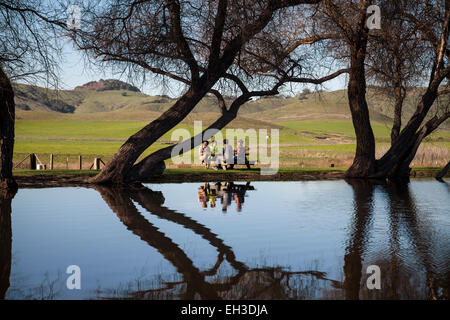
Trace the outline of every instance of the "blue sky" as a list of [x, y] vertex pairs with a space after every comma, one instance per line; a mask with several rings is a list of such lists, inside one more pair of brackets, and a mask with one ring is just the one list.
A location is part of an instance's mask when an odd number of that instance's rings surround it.
[[[100, 70], [89, 65], [86, 65], [82, 53], [76, 50], [68, 43], [64, 48], [62, 65], [61, 66], [61, 76], [60, 89], [64, 89], [69, 90], [73, 89], [77, 86], [84, 84], [91, 81], [97, 81], [101, 79], [118, 79], [126, 82], [130, 82], [126, 75], [115, 74], [110, 68], [107, 68]], [[145, 93], [151, 95], [168, 94], [171, 96], [176, 96], [179, 92], [179, 87], [174, 82], [174, 88], [169, 92], [156, 84], [150, 79], [149, 79], [143, 87], [141, 81], [136, 81], [135, 85]], [[343, 75], [326, 83], [323, 88], [330, 91], [342, 89], [346, 86], [345, 76]], [[293, 91], [300, 91], [304, 88], [298, 85], [293, 87]], [[312, 86], [307, 86], [311, 89], [315, 88]]]

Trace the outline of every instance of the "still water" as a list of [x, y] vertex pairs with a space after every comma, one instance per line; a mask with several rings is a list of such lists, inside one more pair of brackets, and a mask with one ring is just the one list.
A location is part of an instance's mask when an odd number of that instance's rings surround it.
[[[3, 199], [1, 204], [0, 295], [7, 299], [95, 299], [120, 298], [145, 299], [448, 299], [450, 284], [450, 185], [432, 180], [414, 180], [408, 184], [376, 184], [359, 181], [259, 182], [213, 183], [151, 184], [127, 190], [102, 187], [88, 188], [65, 188], [21, 189], [12, 199]], [[381, 289], [368, 290], [367, 285], [367, 268], [370, 264], [379, 266], [381, 273]], [[69, 265], [78, 265], [81, 271], [81, 289], [68, 290], [66, 283], [69, 276], [66, 272]]]

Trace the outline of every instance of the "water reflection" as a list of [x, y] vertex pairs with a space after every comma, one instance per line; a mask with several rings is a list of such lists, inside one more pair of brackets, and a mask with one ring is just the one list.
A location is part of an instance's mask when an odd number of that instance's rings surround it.
[[0, 299], [4, 299], [6, 291], [8, 290], [10, 284], [9, 280], [11, 271], [11, 256], [12, 240], [11, 217], [11, 202], [14, 197], [16, 192], [6, 191], [0, 190]]
[[[400, 246], [400, 239], [399, 230], [403, 228], [413, 248], [419, 263], [425, 271], [425, 285], [428, 293], [426, 298], [435, 300], [440, 299], [448, 299], [448, 292], [450, 285], [450, 271], [443, 275], [439, 275], [438, 270], [436, 270], [432, 254], [433, 250], [431, 247], [432, 237], [432, 231], [427, 224], [419, 219], [418, 210], [415, 200], [408, 185], [403, 183], [390, 182], [383, 188], [389, 199], [389, 210], [392, 250], [392, 252], [396, 252]], [[400, 280], [407, 280], [401, 279], [400, 270], [401, 262], [396, 255], [391, 258], [392, 270], [393, 270], [390, 288], [388, 287], [391, 291], [390, 296], [394, 298], [402, 297], [400, 286]]]
[[232, 201], [234, 201], [236, 205], [236, 209], [239, 213], [242, 209], [242, 207], [245, 200], [245, 195], [248, 190], [256, 190], [248, 181], [245, 185], [232, 182], [217, 182], [213, 184], [207, 182], [198, 188], [198, 200], [202, 207], [203, 208], [208, 208], [208, 202], [211, 208], [215, 208], [217, 199], [221, 199], [222, 211], [226, 212], [228, 207], [231, 205]]
[[[218, 250], [217, 262], [212, 269], [201, 272], [193, 266], [193, 262], [173, 243], [153, 227], [142, 216], [140, 221], [149, 234], [136, 233], [134, 227], [121, 218], [124, 224], [164, 255], [165, 259], [171, 259], [175, 253], [180, 260], [171, 262], [183, 276], [184, 281], [176, 283], [166, 283], [165, 287], [146, 291], [131, 293], [134, 298], [148, 298], [165, 291], [166, 298], [168, 290], [173, 290], [177, 285], [184, 284], [174, 296], [191, 299], [196, 297], [210, 299], [226, 298], [231, 299], [292, 299], [317, 297], [322, 290], [325, 298], [352, 299], [368, 299], [372, 298], [383, 299], [448, 299], [448, 274], [440, 278], [433, 270], [433, 259], [429, 245], [430, 239], [426, 235], [426, 225], [418, 221], [414, 201], [407, 184], [391, 182], [387, 184], [360, 180], [351, 180], [347, 183], [352, 187], [354, 195], [353, 205], [354, 210], [349, 229], [343, 268], [344, 282], [327, 278], [327, 274], [318, 270], [297, 271], [293, 272], [280, 267], [251, 269], [236, 259], [232, 250], [208, 228], [181, 213], [163, 207], [164, 199], [161, 193], [152, 191], [144, 187], [132, 190], [115, 190], [112, 195], [110, 190], [99, 190], [105, 200], [119, 217], [140, 214], [135, 208], [130, 208], [130, 202], [122, 197], [128, 197], [153, 214], [178, 224], [199, 234]], [[365, 265], [376, 264], [386, 271], [382, 278], [382, 291], [369, 291], [365, 284], [363, 261], [368, 244], [374, 212], [374, 196], [376, 188], [387, 196], [389, 206], [390, 228], [390, 257], [377, 258], [373, 261], [367, 261]], [[412, 272], [403, 266], [400, 257], [396, 254], [400, 248], [400, 229], [404, 229], [415, 249], [414, 253], [425, 270], [426, 280], [424, 285], [420, 274]], [[205, 276], [214, 276], [225, 258], [237, 272], [234, 276], [221, 278], [216, 277], [211, 282], [206, 281]], [[249, 183], [244, 186], [229, 185], [228, 193], [245, 195], [246, 190], [250, 190]], [[208, 195], [212, 193], [210, 185], [206, 184], [199, 188]], [[146, 236], [163, 238], [160, 242], [148, 242]], [[121, 198], [129, 204], [111, 205], [114, 200]]]
[[348, 180], [347, 183], [353, 188], [354, 196], [354, 210], [353, 217], [351, 220], [352, 224], [350, 228], [349, 238], [344, 259], [344, 269], [345, 279], [344, 283], [345, 297], [347, 299], [358, 299], [361, 285], [362, 271], [362, 256], [366, 246], [367, 237], [370, 227], [370, 223], [373, 213], [373, 197], [375, 185], [371, 182], [363, 180]]
[[[233, 248], [228, 244], [227, 237], [222, 238], [204, 224], [182, 212], [168, 208], [162, 192], [152, 190], [142, 185], [136, 185], [125, 188], [98, 186], [94, 187], [109, 208], [126, 228], [155, 250], [177, 270], [172, 281], [165, 280], [136, 289], [120, 290], [114, 288], [99, 290], [95, 294], [97, 298], [154, 299], [371, 299], [448, 299], [450, 283], [450, 244], [436, 239], [434, 229], [437, 221], [428, 219], [416, 201], [410, 184], [404, 183], [349, 180], [347, 184], [353, 195], [351, 212], [345, 234], [344, 254], [333, 263], [341, 269], [340, 276], [331, 276], [318, 267], [306, 268], [302, 270], [291, 270], [289, 265], [270, 264], [256, 267], [238, 259]], [[217, 251], [216, 261], [209, 269], [201, 270], [182, 246], [144, 217], [140, 208], [166, 222], [177, 225], [198, 235]], [[247, 191], [256, 189], [249, 183], [230, 183], [204, 184], [197, 189], [201, 206], [214, 208], [218, 198], [225, 209], [234, 201], [238, 210], [242, 210]], [[4, 298], [8, 289], [11, 270], [11, 204], [14, 194], [0, 195], [0, 298]], [[366, 284], [366, 268], [370, 265], [379, 265], [382, 271], [382, 290], [368, 290]], [[387, 230], [387, 247], [382, 247], [374, 237], [382, 230]], [[381, 211], [386, 212], [382, 222], [388, 226], [384, 229], [377, 224], [377, 215]], [[331, 228], [320, 234], [326, 237], [335, 231]], [[298, 242], [299, 248], [306, 245]], [[59, 298], [57, 293], [50, 298]], [[326, 205], [318, 203], [317, 208]], [[285, 230], [280, 230], [280, 237]]]
[[[197, 299], [287, 299], [297, 297], [302, 290], [290, 287], [296, 276], [307, 275], [325, 281], [329, 281], [333, 284], [338, 282], [326, 278], [325, 273], [313, 270], [291, 272], [279, 267], [265, 268], [249, 268], [242, 262], [237, 260], [231, 247], [227, 246], [221, 239], [208, 228], [183, 214], [169, 209], [163, 205], [164, 198], [161, 192], [155, 192], [143, 186], [123, 189], [119, 189], [99, 186], [96, 189], [111, 209], [127, 228], [161, 253], [166, 260], [170, 261], [177, 270], [184, 277], [182, 282], [164, 282], [165, 287], [160, 288], [128, 293], [132, 298], [147, 298], [157, 299], [166, 298]], [[134, 204], [134, 201], [154, 215], [180, 225], [195, 232], [217, 249], [218, 255], [216, 264], [209, 270], [201, 271], [195, 267], [193, 262], [180, 247], [141, 215]], [[233, 276], [217, 277], [208, 282], [205, 277], [214, 277], [225, 259], [236, 272]], [[229, 193], [233, 190], [248, 190], [248, 185], [244, 186], [229, 185]]]
[[[348, 180], [347, 183], [352, 186], [354, 193], [354, 215], [344, 261], [344, 269], [345, 277], [344, 286], [346, 299], [374, 299], [429, 299], [436, 300], [449, 298], [450, 276], [448, 259], [443, 269], [445, 273], [441, 274], [436, 269], [433, 254], [431, 230], [426, 221], [419, 221], [417, 207], [408, 183], [396, 181], [383, 182], [355, 180]], [[383, 271], [381, 290], [368, 290], [364, 280], [362, 282], [363, 258], [371, 230], [371, 223], [374, 213], [374, 196], [376, 188], [386, 197], [389, 215], [389, 256], [383, 256], [367, 262], [366, 265], [378, 265]], [[411, 256], [403, 256], [399, 253], [406, 242], [412, 245]], [[417, 260], [420, 269], [412, 270], [409, 264], [412, 259]]]

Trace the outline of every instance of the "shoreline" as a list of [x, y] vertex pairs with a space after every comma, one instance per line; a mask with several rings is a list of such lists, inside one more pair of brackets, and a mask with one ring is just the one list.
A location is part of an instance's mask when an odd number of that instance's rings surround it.
[[[345, 178], [345, 168], [334, 168], [288, 169], [282, 168], [279, 172], [273, 175], [261, 175], [258, 169], [246, 170], [216, 171], [207, 171], [203, 169], [167, 169], [162, 175], [153, 177], [147, 181], [141, 183], [172, 183], [195, 182], [238, 181], [306, 181], [329, 180], [339, 180]], [[38, 172], [40, 171], [22, 170], [14, 175], [14, 176], [20, 188], [70, 187], [79, 187], [92, 185], [85, 180], [90, 177], [94, 176], [99, 172], [95, 171], [87, 171], [67, 170], [67, 172], [60, 170]], [[415, 168], [411, 173], [411, 178], [434, 178], [441, 168]]]

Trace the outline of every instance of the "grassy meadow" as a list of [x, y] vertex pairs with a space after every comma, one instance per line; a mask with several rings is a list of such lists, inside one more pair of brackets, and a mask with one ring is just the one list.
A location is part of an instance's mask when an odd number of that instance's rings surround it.
[[[58, 91], [20, 84], [15, 85], [17, 110], [16, 115], [16, 138], [14, 160], [15, 166], [30, 153], [36, 153], [43, 164], [49, 164], [50, 154], [54, 154], [55, 169], [78, 169], [78, 156], [83, 155], [83, 169], [89, 169], [95, 157], [100, 157], [105, 163], [118, 150], [125, 140], [170, 107], [176, 99], [165, 96], [149, 96], [141, 93], [124, 90], [114, 90], [100, 91], [81, 89]], [[356, 146], [354, 131], [349, 112], [345, 90], [330, 92], [319, 92], [300, 97], [271, 97], [252, 100], [242, 106], [238, 117], [226, 128], [243, 129], [279, 129], [280, 157], [280, 166], [300, 168], [334, 167], [345, 168], [351, 164]], [[438, 167], [446, 164], [450, 156], [450, 122], [443, 124], [442, 129], [428, 137], [420, 148], [413, 165], [417, 167]], [[369, 90], [368, 98], [373, 128], [377, 143], [377, 152], [380, 156], [389, 148], [392, 111], [388, 100]], [[187, 129], [193, 135], [194, 121], [202, 121], [203, 129], [221, 116], [216, 110], [217, 102], [213, 97], [205, 97], [192, 112], [177, 128]], [[178, 140], [172, 136], [173, 128], [148, 149], [141, 158]], [[416, 102], [414, 95], [409, 95], [405, 107], [405, 117], [411, 114]], [[173, 165], [169, 159], [166, 163], [169, 168], [189, 168], [189, 165]], [[26, 169], [29, 162], [25, 161], [15, 169]], [[60, 112], [72, 109], [71, 113]]]
[[[89, 169], [95, 157], [100, 157], [106, 163], [127, 138], [147, 124], [151, 119], [143, 120], [116, 120], [116, 114], [103, 113], [103, 120], [88, 120], [76, 114], [67, 114], [64, 118], [52, 119], [53, 114], [49, 112], [48, 120], [40, 113], [40, 120], [31, 120], [32, 114], [25, 116], [19, 111], [19, 118], [16, 123], [16, 138], [14, 159], [15, 165], [30, 153], [36, 153], [43, 163], [48, 164], [50, 153], [55, 155], [55, 169], [74, 169], [78, 167], [78, 155], [83, 155], [83, 169]], [[327, 120], [272, 122], [257, 120], [253, 118], [243, 116], [238, 118], [229, 125], [230, 128], [257, 129], [280, 129], [280, 166], [287, 167], [311, 168], [316, 167], [330, 167], [332, 163], [336, 167], [348, 167], [352, 160], [356, 145], [352, 124], [350, 120]], [[413, 165], [420, 167], [435, 167], [444, 165], [450, 157], [450, 131], [440, 131], [429, 137], [421, 147]], [[390, 130], [388, 126], [378, 123], [373, 123], [373, 127], [377, 140], [377, 150], [380, 155], [389, 147], [389, 138]], [[193, 134], [193, 120], [203, 120], [203, 128], [220, 114], [210, 114], [204, 115], [199, 114], [186, 120], [176, 128], [184, 128]], [[174, 143], [171, 136], [174, 129], [172, 129], [147, 150], [143, 156]], [[28, 162], [26, 161], [17, 169], [26, 169]], [[174, 167], [169, 159], [167, 167]]]

